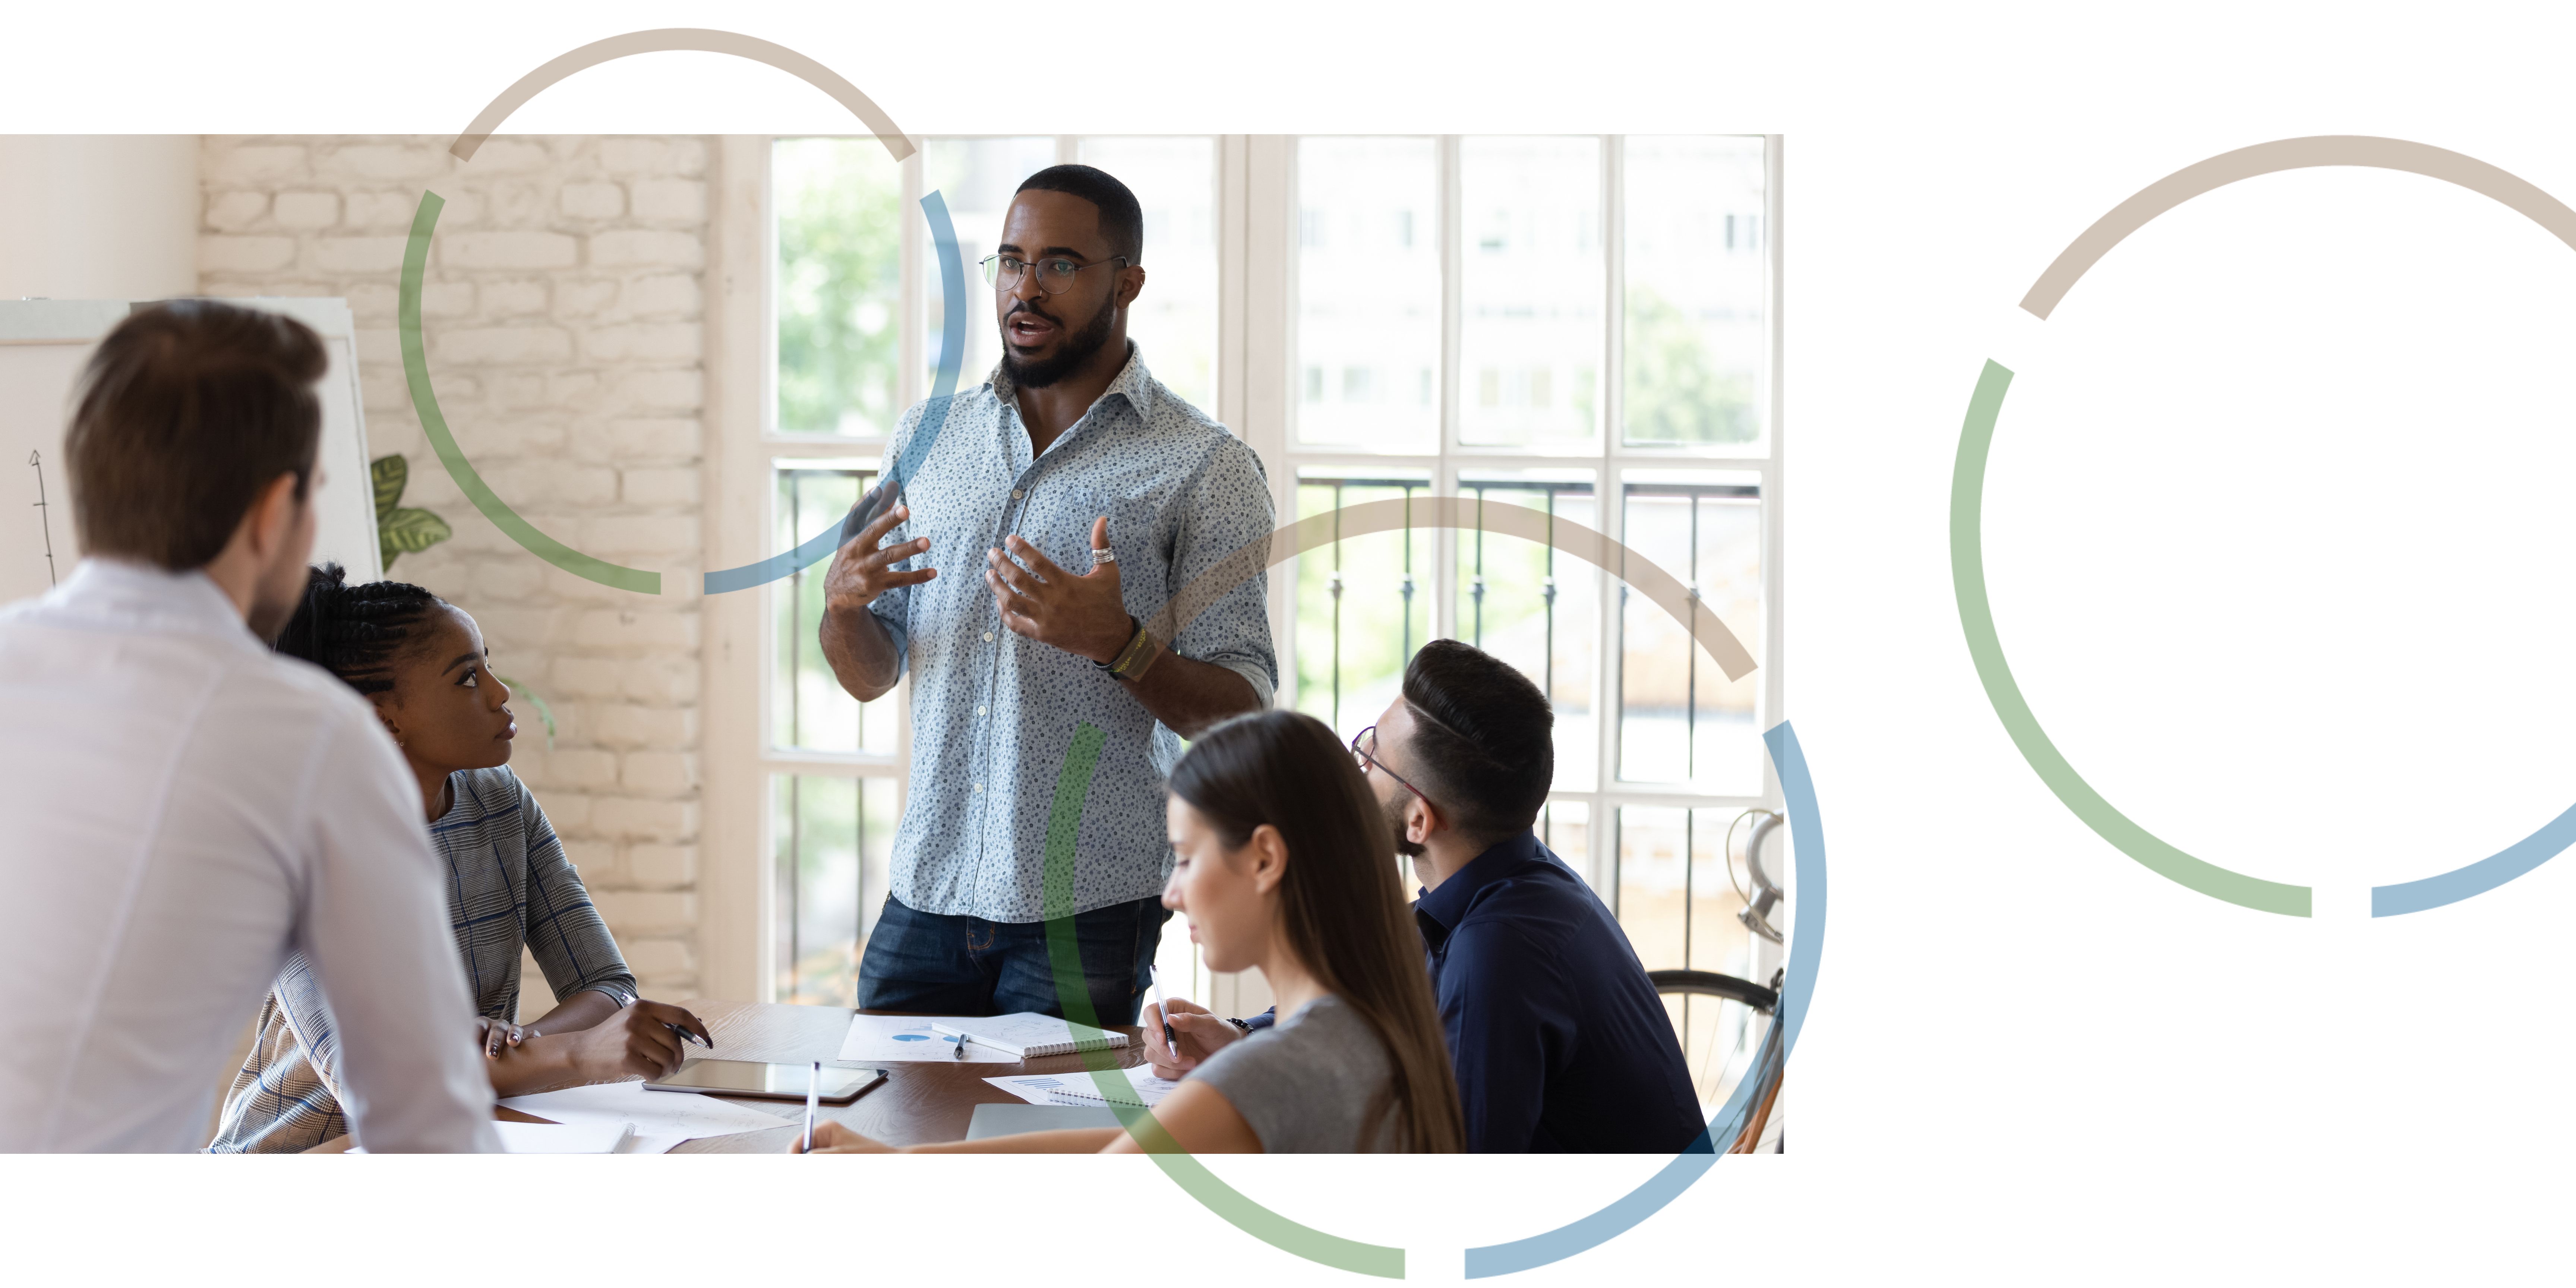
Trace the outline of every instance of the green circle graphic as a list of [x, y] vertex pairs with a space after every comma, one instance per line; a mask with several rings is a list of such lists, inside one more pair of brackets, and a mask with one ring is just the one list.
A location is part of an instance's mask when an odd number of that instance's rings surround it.
[[2005, 661], [1992, 615], [1982, 558], [1982, 490], [1995, 427], [2012, 372], [1989, 359], [1981, 375], [1963, 427], [1954, 473], [1950, 515], [1952, 570], [1961, 619], [1971, 657], [1989, 699], [2017, 748], [2051, 791], [2088, 827], [2152, 872], [2212, 898], [2261, 911], [2304, 917], [2311, 915], [2311, 888], [2267, 881], [2208, 863], [2163, 841], [2116, 809], [2080, 776], [2038, 723]]
[[[2200, 894], [2260, 911], [2303, 917], [2312, 916], [2312, 888], [2262, 880], [2199, 859], [2158, 838], [2113, 807], [2078, 774], [2041, 728], [2006, 664], [1994, 625], [1982, 563], [1981, 493], [1996, 422], [2013, 373], [1989, 359], [1971, 399], [1954, 470], [1950, 520], [1954, 587], [1970, 655], [1993, 706], [2015, 745], [2053, 793], [2092, 830], [2146, 868]], [[2326, 135], [2277, 140], [2232, 150], [2185, 167], [2138, 191], [2096, 220], [2059, 253], [2020, 301], [2021, 308], [2044, 323], [2088, 270], [2129, 236], [2174, 207], [2218, 188], [2254, 177], [2314, 167], [2359, 167], [2417, 174], [2477, 192], [2523, 215], [2576, 250], [2576, 211], [2521, 177], [2470, 156], [2414, 141], [2372, 136]], [[2576, 842], [2576, 806], [2496, 855], [2435, 876], [2371, 889], [2373, 917], [2401, 915], [2468, 899], [2525, 874]]]

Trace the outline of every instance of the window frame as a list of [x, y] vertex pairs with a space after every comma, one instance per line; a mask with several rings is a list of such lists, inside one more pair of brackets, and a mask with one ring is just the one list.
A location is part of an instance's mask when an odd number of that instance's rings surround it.
[[[1271, 461], [1275, 504], [1282, 515], [1294, 515], [1299, 478], [1310, 468], [1351, 474], [1425, 472], [1433, 495], [1459, 496], [1461, 473], [1574, 469], [1592, 471], [1600, 529], [1613, 540], [1624, 540], [1627, 474], [1695, 468], [1757, 475], [1760, 489], [1764, 619], [1755, 652], [1762, 661], [1759, 728], [1777, 723], [1784, 715], [1783, 498], [1781, 135], [1763, 135], [1768, 381], [1765, 432], [1757, 445], [1627, 444], [1620, 427], [1624, 410], [1625, 226], [1624, 135], [1599, 136], [1605, 277], [1602, 416], [1595, 450], [1577, 454], [1528, 448], [1459, 446], [1462, 376], [1459, 368], [1463, 247], [1459, 134], [1439, 137], [1443, 290], [1438, 443], [1431, 453], [1382, 453], [1297, 445], [1292, 409]], [[1759, 795], [1723, 795], [1623, 782], [1617, 776], [1622, 614], [1610, 572], [1593, 568], [1598, 611], [1593, 703], [1597, 763], [1591, 791], [1552, 791], [1549, 802], [1588, 805], [1586, 876], [1615, 913], [1618, 896], [1619, 807], [1784, 808], [1777, 773], [1765, 757]], [[1429, 578], [1432, 638], [1459, 638], [1458, 529], [1437, 529]], [[1282, 679], [1277, 706], [1297, 702], [1296, 631], [1273, 597]], [[1284, 240], [1287, 343], [1278, 351], [1284, 378], [1296, 376], [1295, 238]], [[1284, 222], [1298, 224], [1294, 135], [1282, 156]], [[1777, 946], [1759, 940], [1761, 970], [1776, 966]], [[1293, 593], [1297, 560], [1283, 565], [1285, 586]], [[1298, 386], [1284, 383], [1293, 409]]]
[[[1296, 446], [1297, 135], [1216, 135], [1218, 293], [1214, 415], [1254, 448], [1268, 472], [1277, 514], [1294, 516], [1299, 475], [1308, 468], [1427, 473], [1436, 494], [1458, 496], [1461, 472], [1590, 469], [1603, 532], [1622, 538], [1628, 471], [1700, 468], [1756, 474], [1761, 489], [1763, 612], [1758, 727], [1785, 718], [1784, 483], [1782, 136], [1764, 135], [1768, 361], [1765, 433], [1758, 445], [1631, 445], [1623, 442], [1625, 297], [1623, 135], [1599, 136], [1605, 270], [1601, 422], [1597, 449], [1579, 455], [1519, 448], [1458, 446], [1461, 234], [1458, 134], [1438, 137], [1443, 272], [1439, 442], [1433, 453], [1377, 453]], [[897, 747], [888, 754], [814, 752], [775, 745], [769, 672], [778, 643], [769, 589], [704, 599], [701, 702], [705, 781], [700, 825], [698, 989], [707, 996], [772, 999], [776, 900], [769, 777], [785, 773], [894, 778], [901, 810], [912, 738], [908, 679], [884, 700], [899, 704]], [[733, 567], [775, 554], [774, 460], [883, 457], [884, 436], [781, 435], [774, 426], [775, 336], [771, 320], [775, 234], [769, 134], [721, 137], [707, 299], [705, 567]], [[1778, 776], [1765, 758], [1759, 795], [1727, 796], [1620, 783], [1616, 773], [1621, 614], [1609, 572], [1596, 568], [1595, 771], [1592, 790], [1551, 793], [1551, 802], [1588, 805], [1586, 877], [1616, 910], [1620, 806], [1782, 809]], [[901, 163], [901, 319], [897, 405], [907, 408], [926, 396], [923, 265], [930, 241], [918, 216], [923, 164], [919, 151]], [[1275, 705], [1294, 705], [1298, 682], [1293, 606], [1297, 560], [1271, 570], [1268, 600], [1283, 681]], [[1458, 532], [1438, 530], [1430, 579], [1432, 637], [1457, 637]], [[1243, 1010], [1258, 999], [1215, 980], [1206, 1002]], [[1757, 966], [1765, 974], [1779, 963], [1779, 946], [1756, 940]], [[1058, 161], [1075, 160], [1082, 135], [1055, 135]]]

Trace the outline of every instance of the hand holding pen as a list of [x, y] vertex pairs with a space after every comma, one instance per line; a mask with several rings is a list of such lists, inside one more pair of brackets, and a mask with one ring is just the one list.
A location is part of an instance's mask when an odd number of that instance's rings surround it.
[[1173, 1027], [1169, 1020], [1170, 1009], [1160, 987], [1158, 968], [1149, 963], [1148, 969], [1154, 1009], [1167, 1048], [1178, 1053], [1178, 1040]]
[[1234, 1024], [1185, 999], [1170, 999], [1147, 1008], [1145, 1042], [1148, 1061], [1157, 1077], [1177, 1080], [1224, 1046], [1244, 1036]]
[[574, 1067], [588, 1073], [593, 1080], [612, 1081], [625, 1078], [667, 1076], [681, 1067], [685, 1059], [684, 1040], [712, 1049], [712, 1039], [702, 1020], [685, 1009], [668, 1003], [637, 999], [593, 1027], [561, 1034]]
[[585, 1083], [669, 1076], [685, 1064], [687, 1042], [712, 1051], [712, 1036], [703, 1021], [683, 1007], [586, 989], [533, 1024], [523, 1026], [479, 1016], [476, 1044], [493, 1067], [495, 1086], [535, 1090]]
[[700, 1019], [685, 1009], [672, 1004], [649, 1001], [638, 997], [627, 1005], [659, 1024], [677, 1037], [711, 1051], [713, 1047], [711, 1034]]

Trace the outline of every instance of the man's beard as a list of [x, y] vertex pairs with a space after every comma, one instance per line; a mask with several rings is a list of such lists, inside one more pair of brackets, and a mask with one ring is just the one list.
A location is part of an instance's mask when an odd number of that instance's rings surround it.
[[[1080, 331], [1069, 334], [1055, 356], [1034, 362], [1023, 362], [1012, 353], [1008, 338], [1009, 314], [1002, 319], [1003, 371], [1017, 387], [1046, 388], [1070, 375], [1106, 345], [1112, 331], [1117, 303], [1114, 292], [1100, 310]], [[1022, 305], [1014, 308], [1013, 313], [1028, 307]]]
[[1421, 858], [1426, 852], [1426, 846], [1407, 839], [1406, 804], [1410, 795], [1399, 789], [1392, 797], [1380, 802], [1389, 825], [1394, 847], [1397, 853], [1408, 858]]

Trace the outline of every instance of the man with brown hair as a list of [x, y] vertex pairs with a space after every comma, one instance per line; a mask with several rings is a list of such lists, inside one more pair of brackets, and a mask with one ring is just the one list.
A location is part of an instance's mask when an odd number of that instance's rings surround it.
[[323, 347], [309, 328], [282, 316], [209, 301], [179, 301], [137, 310], [102, 342], [83, 375], [65, 452], [85, 559], [55, 591], [0, 613], [0, 1013], [12, 1024], [11, 1058], [0, 1062], [0, 1151], [175, 1151], [199, 1146], [232, 1041], [292, 951], [310, 958], [336, 1021], [344, 1086], [333, 1088], [367, 1150], [498, 1150], [490, 1087], [470, 1044], [473, 1015], [448, 927], [439, 866], [419, 818], [419, 789], [365, 702], [322, 670], [275, 655], [266, 645], [298, 604], [314, 534]]

